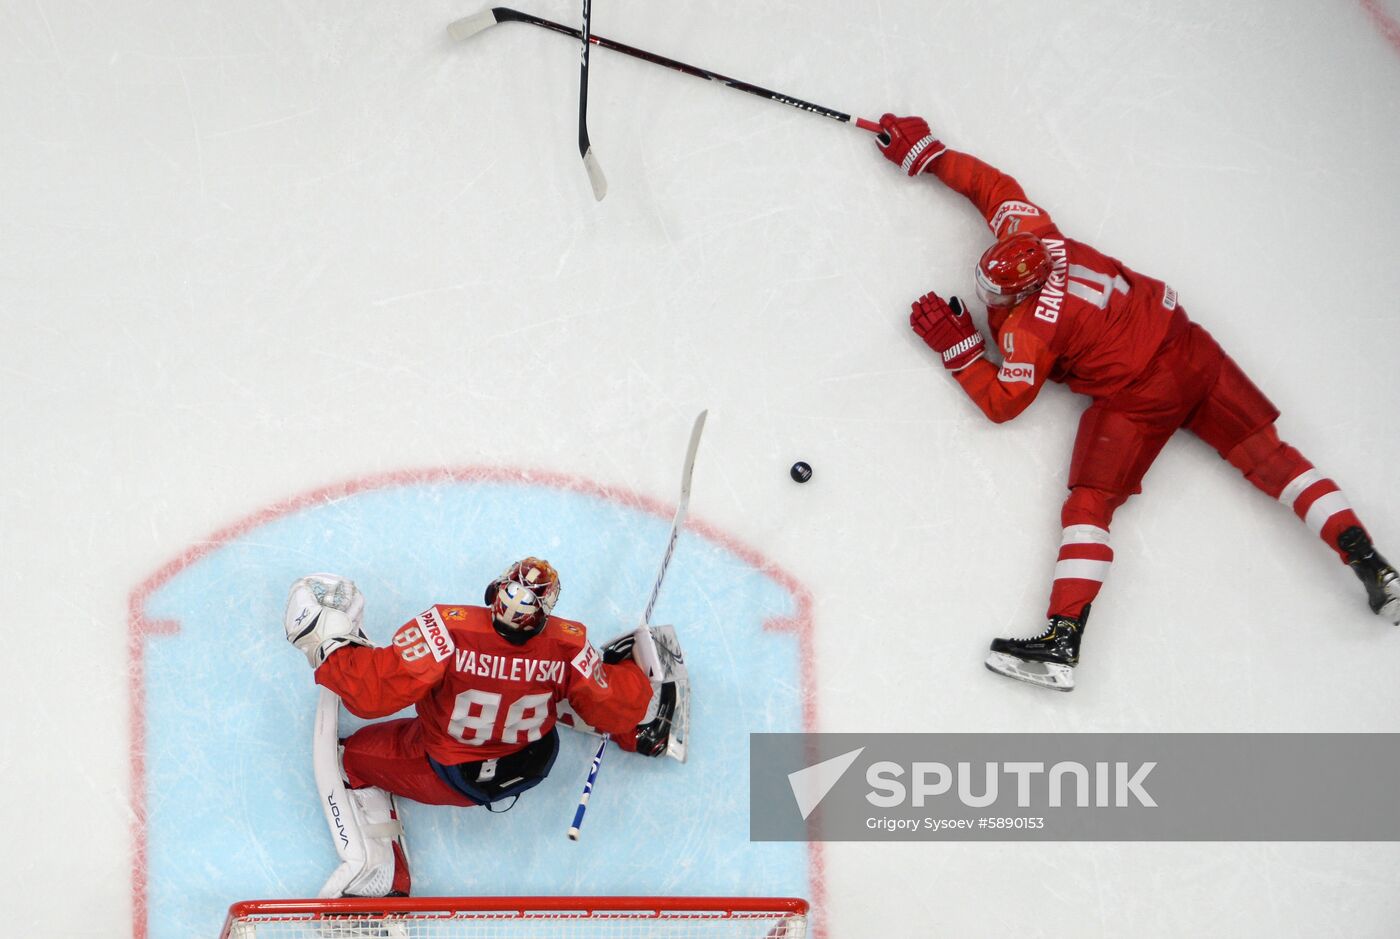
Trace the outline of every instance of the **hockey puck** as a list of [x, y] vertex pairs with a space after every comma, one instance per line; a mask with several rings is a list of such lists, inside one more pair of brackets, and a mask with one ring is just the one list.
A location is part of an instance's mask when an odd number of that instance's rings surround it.
[[792, 479], [798, 483], [805, 483], [811, 479], [813, 472], [811, 466], [805, 462], [800, 461], [793, 464], [790, 470], [790, 475]]

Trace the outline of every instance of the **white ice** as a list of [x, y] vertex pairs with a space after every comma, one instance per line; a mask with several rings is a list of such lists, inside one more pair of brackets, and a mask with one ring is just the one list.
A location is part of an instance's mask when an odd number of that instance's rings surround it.
[[[710, 408], [692, 514], [784, 565], [814, 596], [817, 726], [830, 731], [1400, 731], [1400, 634], [1369, 616], [1354, 580], [1302, 526], [1195, 439], [1173, 441], [1114, 525], [1117, 562], [1094, 614], [1075, 693], [1057, 696], [992, 677], [980, 663], [992, 635], [1030, 632], [1043, 610], [1072, 435], [1083, 400], [1054, 387], [1011, 426], [987, 424], [906, 327], [908, 301], [929, 289], [971, 294], [971, 263], [987, 241], [975, 212], [931, 180], [910, 182], [881, 160], [867, 133], [615, 55], [594, 51], [589, 130], [611, 190], [596, 204], [574, 146], [578, 56], [564, 37], [508, 25], [452, 46], [442, 28], [475, 8], [457, 0], [393, 3], [5, 0], [0, 10], [0, 609], [8, 640], [0, 671], [0, 827], [5, 831], [0, 896], [7, 931], [34, 936], [127, 936], [133, 927], [127, 598], [155, 570], [224, 526], [319, 485], [407, 468], [488, 464], [546, 468], [669, 502], [690, 417]], [[1384, 549], [1399, 555], [1400, 315], [1400, 5], [1395, 0], [988, 3], [603, 0], [592, 11], [595, 32], [860, 115], [922, 112], [947, 142], [1011, 171], [1067, 232], [1166, 280], [1282, 409], [1281, 432], [1346, 490]], [[1393, 936], [1400, 921], [1396, 844], [923, 844], [833, 844], [824, 851], [829, 936]], [[572, 22], [573, 3], [520, 0], [530, 11]], [[796, 458], [816, 469], [803, 488], [786, 476]]]

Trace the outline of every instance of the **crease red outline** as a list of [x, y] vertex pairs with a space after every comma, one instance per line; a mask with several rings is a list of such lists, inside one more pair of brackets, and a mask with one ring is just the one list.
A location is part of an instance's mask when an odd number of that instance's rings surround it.
[[[128, 597], [129, 716], [132, 829], [132, 934], [135, 939], [148, 939], [148, 860], [145, 746], [146, 742], [144, 665], [145, 637], [172, 634], [179, 630], [177, 620], [144, 618], [143, 610], [150, 596], [191, 565], [262, 525], [301, 510], [369, 491], [403, 486], [442, 483], [504, 483], [541, 486], [603, 499], [669, 521], [674, 515], [675, 505], [616, 486], [599, 483], [579, 476], [547, 470], [476, 465], [472, 466], [389, 471], [330, 484], [285, 499], [257, 511], [192, 544], [145, 579]], [[812, 601], [810, 592], [790, 573], [755, 549], [698, 517], [688, 516], [685, 529], [715, 543], [782, 586], [795, 599], [796, 609], [791, 617], [776, 617], [765, 622], [765, 629], [795, 634], [799, 644], [799, 666], [803, 684], [802, 710], [804, 730], [809, 733], [817, 732], [816, 675], [812, 637]], [[811, 908], [818, 913], [813, 939], [826, 937], [824, 862], [821, 842], [807, 842]]]
[[1380, 5], [1379, 0], [1360, 0], [1360, 4], [1371, 20], [1374, 26], [1381, 35], [1391, 46], [1395, 52], [1400, 53], [1400, 23], [1387, 11]]

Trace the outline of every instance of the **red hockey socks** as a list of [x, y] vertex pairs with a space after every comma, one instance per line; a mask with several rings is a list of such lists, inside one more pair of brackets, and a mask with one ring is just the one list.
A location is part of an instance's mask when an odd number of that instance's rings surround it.
[[1362, 525], [1335, 481], [1321, 475], [1297, 450], [1280, 440], [1272, 424], [1238, 444], [1226, 457], [1255, 486], [1288, 507], [1345, 562], [1347, 557], [1336, 541], [1340, 533], [1353, 526]]
[[1122, 499], [1114, 495], [1088, 487], [1081, 486], [1072, 488], [1061, 512], [1063, 531], [1055, 569], [1047, 617], [1063, 616], [1077, 618], [1085, 606], [1095, 599], [1108, 573], [1113, 558], [1108, 529], [1115, 509]]
[[1109, 571], [1113, 558], [1108, 529], [1090, 524], [1075, 524], [1064, 528], [1055, 570], [1047, 617], [1063, 616], [1077, 618], [1085, 606], [1095, 599]]

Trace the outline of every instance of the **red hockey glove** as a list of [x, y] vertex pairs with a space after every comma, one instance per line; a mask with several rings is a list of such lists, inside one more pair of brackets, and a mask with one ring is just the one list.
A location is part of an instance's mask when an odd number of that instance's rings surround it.
[[931, 347], [941, 355], [945, 367], [955, 373], [982, 357], [985, 351], [984, 339], [956, 296], [947, 302], [931, 291], [912, 304], [910, 323], [915, 332]]
[[884, 131], [877, 136], [877, 144], [886, 158], [900, 167], [911, 177], [919, 175], [939, 155], [947, 148], [933, 136], [926, 121], [919, 117], [907, 117], [899, 118], [887, 112], [880, 118], [880, 124]]

